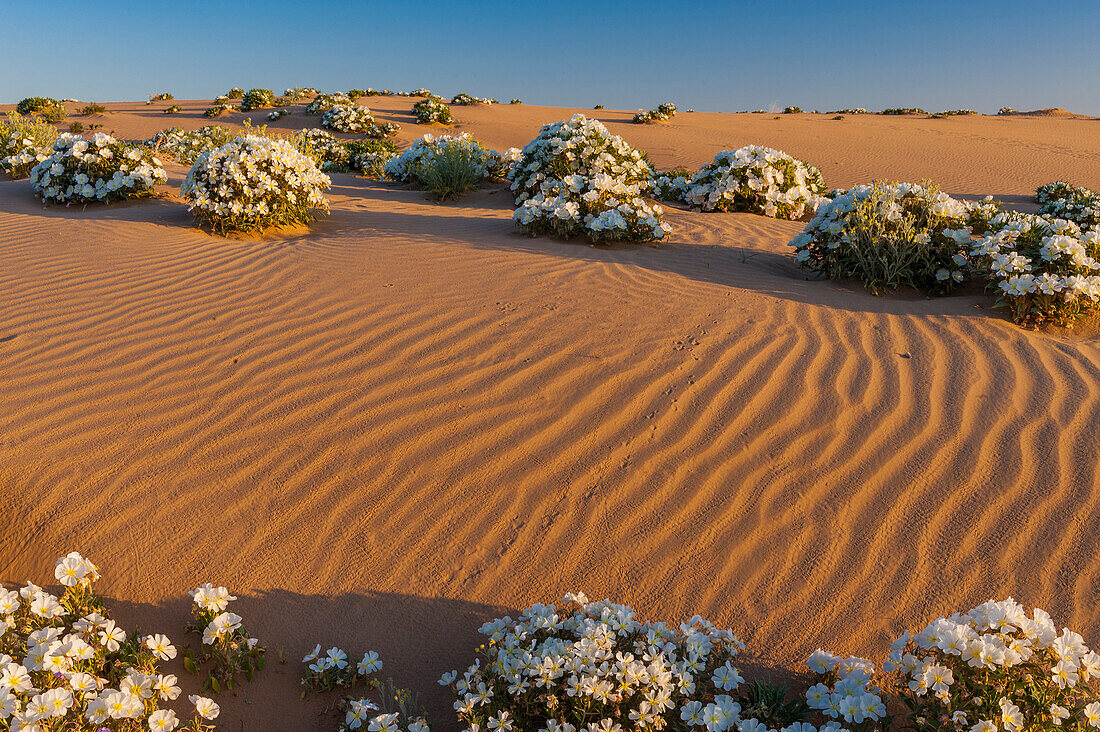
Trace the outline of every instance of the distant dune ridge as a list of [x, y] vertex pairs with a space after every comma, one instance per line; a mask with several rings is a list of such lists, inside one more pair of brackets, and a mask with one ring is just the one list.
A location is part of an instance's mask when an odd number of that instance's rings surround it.
[[[439, 674], [470, 662], [481, 622], [576, 590], [629, 603], [647, 618], [678, 620], [697, 612], [736, 631], [748, 643], [749, 666], [787, 675], [818, 645], [879, 659], [902, 629], [1009, 594], [1100, 644], [1100, 469], [1100, 340], [1092, 320], [1066, 332], [1035, 333], [1012, 326], [977, 287], [949, 298], [874, 297], [857, 287], [807, 279], [786, 244], [804, 225], [747, 214], [706, 214], [665, 207], [672, 241], [661, 247], [594, 247], [516, 232], [509, 193], [496, 187], [442, 205], [400, 186], [335, 173], [329, 214], [308, 231], [226, 240], [196, 230], [184, 205], [170, 197], [106, 207], [43, 207], [25, 181], [0, 180], [0, 582], [47, 581], [56, 558], [77, 549], [103, 569], [101, 588], [121, 621], [183, 641], [189, 589], [208, 581], [230, 587], [251, 631], [287, 656], [222, 703], [221, 729], [334, 729], [320, 702], [298, 702], [299, 658], [316, 643], [381, 652], [388, 674], [421, 690], [443, 730], [454, 720]], [[542, 126], [580, 111], [603, 121], [662, 168], [702, 165], [718, 151], [754, 143], [775, 147], [820, 167], [829, 186], [846, 187], [875, 179], [934, 180], [953, 196], [997, 198], [1031, 212], [1035, 187], [1058, 178], [1100, 190], [1100, 124], [1060, 110], [931, 120], [913, 117], [681, 113], [662, 125], [632, 125], [633, 112], [494, 105], [455, 107], [458, 127], [492, 148], [524, 145]], [[168, 126], [200, 127], [209, 101], [176, 101], [180, 115], [143, 103], [113, 103], [96, 122], [120, 138], [143, 139]], [[409, 97], [362, 98], [380, 122], [399, 122], [402, 146], [430, 130], [412, 123]], [[297, 108], [272, 128], [317, 126]], [[169, 163], [167, 194], [177, 190], [187, 168]], [[265, 124], [266, 110], [216, 121]]]

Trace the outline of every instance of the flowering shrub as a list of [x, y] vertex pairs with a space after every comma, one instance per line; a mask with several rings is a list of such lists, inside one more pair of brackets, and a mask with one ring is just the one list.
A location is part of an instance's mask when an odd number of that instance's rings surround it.
[[688, 183], [658, 180], [659, 188], [670, 197], [684, 201], [698, 211], [744, 211], [763, 214], [775, 218], [796, 219], [818, 208], [827, 189], [819, 169], [777, 150], [760, 146], [746, 146], [737, 150], [719, 152], [711, 163], [702, 167]]
[[0, 119], [0, 170], [15, 178], [26, 177], [34, 166], [49, 156], [54, 141], [57, 137], [56, 129], [38, 117], [23, 117], [15, 113], [9, 113], [5, 119]]
[[92, 103], [82, 107], [77, 114], [88, 116], [96, 114], [100, 114], [106, 111], [106, 107], [102, 104], [98, 103]]
[[934, 118], [943, 118], [953, 116], [959, 116], [976, 115], [979, 113], [974, 110], [970, 109], [958, 109], [954, 110], [947, 110], [930, 115]]
[[196, 654], [189, 649], [185, 651], [184, 662], [185, 668], [192, 673], [197, 673], [199, 665], [211, 661], [213, 665], [206, 678], [203, 688], [210, 688], [219, 693], [223, 686], [232, 691], [238, 674], [243, 674], [251, 682], [255, 672], [263, 669], [265, 664], [265, 651], [256, 638], [250, 638], [243, 626], [241, 616], [227, 611], [228, 603], [237, 599], [224, 587], [215, 587], [207, 583], [189, 592], [193, 599], [192, 613], [193, 623], [188, 630], [201, 636], [202, 644], [200, 652]]
[[[710, 732], [734, 729], [756, 732], [767, 728], [757, 720], [741, 719], [741, 705], [731, 695], [744, 681], [734, 662], [744, 645], [730, 630], [721, 630], [697, 616], [677, 627], [638, 621], [629, 607], [569, 594], [564, 607], [533, 605], [517, 620], [506, 617], [487, 623], [479, 630], [489, 639], [483, 647], [484, 663], [479, 659], [460, 676], [456, 670], [445, 674], [439, 682], [456, 690], [455, 708], [468, 729], [553, 732], [645, 730], [706, 728]], [[793, 730], [817, 732], [813, 726], [798, 724]]]
[[164, 114], [171, 114], [180, 113], [183, 109], [178, 105], [171, 105], [164, 110]]
[[997, 114], [1000, 115], [1009, 115], [1018, 113], [1018, 110], [1010, 107], [1001, 107]]
[[976, 226], [980, 231], [998, 208], [989, 198], [979, 203], [968, 203], [954, 199], [934, 187], [905, 183], [875, 183], [854, 188], [824, 204], [802, 232], [790, 243], [801, 266], [818, 272], [831, 279], [854, 277], [876, 292], [881, 288], [895, 289], [902, 285], [936, 293], [945, 292], [964, 279], [967, 261], [961, 245], [971, 236], [967, 226]]
[[983, 236], [978, 228], [969, 253], [976, 265], [999, 291], [998, 305], [1010, 308], [1014, 321], [1020, 325], [1037, 326], [1049, 323], [1068, 325], [1072, 320], [1094, 313], [1100, 305], [1100, 226], [1085, 231], [1072, 221], [1012, 212], [1003, 212], [990, 219]]
[[151, 95], [150, 100], [151, 102], [160, 101], [167, 101], [174, 100], [174, 95], [170, 93], [159, 93], [157, 94]]
[[271, 112], [267, 114], [267, 119], [273, 121], [277, 120], [289, 114], [289, 110], [283, 109], [279, 109]]
[[1044, 185], [1037, 189], [1037, 200], [1041, 207], [1038, 213], [1071, 221], [1081, 226], [1094, 226], [1100, 224], [1100, 194], [1083, 187], [1077, 187], [1065, 182], [1059, 181]]
[[593, 241], [654, 241], [664, 239], [671, 229], [660, 221], [663, 209], [642, 199], [651, 192], [653, 172], [644, 155], [613, 135], [599, 122], [577, 114], [569, 120], [543, 126], [539, 135], [524, 148], [506, 174], [519, 207], [513, 215], [514, 221], [532, 233], [551, 233], [565, 237], [584, 235]]
[[241, 111], [251, 111], [259, 109], [269, 108], [273, 106], [275, 97], [273, 92], [269, 89], [251, 89], [243, 95], [241, 103]]
[[671, 103], [662, 103], [657, 108], [644, 112], [640, 112], [633, 117], [633, 122], [642, 124], [668, 120], [675, 116], [677, 109], [675, 105]]
[[418, 124], [430, 124], [434, 123], [445, 124], [450, 124], [454, 122], [454, 118], [449, 107], [437, 98], [428, 97], [414, 104], [412, 110]]
[[323, 170], [347, 167], [349, 160], [349, 153], [346, 143], [325, 130], [318, 128], [308, 128], [300, 131], [293, 137], [293, 144], [297, 150], [311, 158], [317, 166]]
[[210, 108], [206, 109], [203, 114], [204, 117], [213, 118], [219, 117], [224, 112], [238, 111], [233, 105], [227, 103], [223, 103]]
[[283, 94], [284, 97], [294, 101], [297, 101], [307, 96], [316, 94], [317, 90], [313, 88], [305, 88], [295, 87], [286, 89]]
[[192, 130], [184, 130], [178, 126], [160, 131], [144, 143], [159, 153], [164, 154], [182, 164], [193, 164], [201, 154], [225, 144], [234, 138], [235, 134], [227, 127], [212, 125]]
[[227, 92], [224, 96], [228, 99], [243, 99], [245, 91], [241, 88], [234, 87]]
[[1080, 635], [1066, 628], [1060, 634], [1049, 614], [1037, 608], [1030, 614], [1011, 598], [1000, 602], [989, 601], [965, 613], [939, 618], [915, 635], [905, 634], [894, 643], [883, 670], [899, 672], [910, 693], [905, 700], [917, 732], [979, 732], [1076, 729], [1100, 728], [1100, 704], [1088, 688], [1088, 679], [1100, 677], [1100, 655], [1088, 649]]
[[334, 94], [321, 94], [315, 97], [305, 109], [305, 114], [310, 115], [318, 115], [338, 105], [350, 105], [352, 101], [349, 97], [341, 93]]
[[361, 660], [355, 665], [350, 664], [348, 654], [338, 647], [333, 647], [322, 653], [320, 643], [301, 660], [307, 665], [307, 672], [300, 683], [306, 690], [319, 693], [338, 688], [352, 688], [361, 680], [382, 669], [383, 664], [378, 653], [371, 651], [366, 652]]
[[802, 107], [794, 106], [788, 106], [783, 110], [785, 114], [799, 114], [803, 113]]
[[397, 155], [397, 147], [392, 141], [369, 139], [352, 141], [344, 144], [348, 154], [348, 167], [359, 171], [365, 175], [379, 179], [384, 177], [384, 167], [386, 163]]
[[153, 185], [167, 181], [167, 175], [160, 162], [148, 149], [119, 141], [103, 133], [96, 133], [91, 141], [67, 133], [59, 136], [53, 146], [53, 153], [36, 164], [29, 173], [34, 190], [45, 200], [62, 203], [106, 202], [147, 197], [153, 195]]
[[[176, 730], [181, 721], [173, 710], [159, 708], [161, 703], [177, 699], [181, 692], [175, 676], [158, 673], [158, 662], [175, 658], [177, 651], [165, 635], [130, 635], [110, 619], [105, 604], [91, 587], [100, 577], [98, 567], [75, 552], [57, 561], [54, 578], [65, 588], [61, 596], [54, 596], [32, 582], [17, 591], [0, 588], [0, 612], [4, 621], [0, 635], [0, 729], [33, 732], [64, 730], [68, 732], [98, 732], [116, 730]], [[219, 710], [211, 700], [193, 696], [194, 718], [184, 729], [197, 732], [214, 729], [204, 722], [216, 718]]]
[[912, 108], [889, 108], [881, 110], [878, 114], [883, 115], [903, 115], [928, 114], [926, 110], [918, 107], [914, 107]]
[[517, 98], [513, 98], [515, 99], [510, 100], [509, 104], [515, 105], [520, 104], [522, 104], [522, 100]]
[[460, 93], [452, 98], [451, 103], [455, 105], [465, 106], [474, 105], [489, 105], [499, 103], [495, 98], [480, 98], [464, 93]]
[[23, 99], [17, 104], [16, 113], [20, 115], [37, 115], [50, 122], [60, 121], [68, 115], [63, 103], [55, 99], [44, 97], [32, 97]]
[[269, 227], [296, 224], [307, 224], [313, 221], [315, 210], [329, 210], [323, 191], [331, 185], [330, 179], [316, 167], [312, 159], [298, 151], [289, 142], [251, 134], [240, 137], [216, 149], [203, 153], [188, 173], [181, 187], [181, 195], [189, 204], [197, 220], [207, 224], [216, 232], [262, 230]]
[[374, 118], [368, 108], [354, 104], [338, 104], [331, 107], [324, 112], [321, 122], [322, 127], [326, 127], [340, 132], [351, 133], [362, 132], [375, 126]]

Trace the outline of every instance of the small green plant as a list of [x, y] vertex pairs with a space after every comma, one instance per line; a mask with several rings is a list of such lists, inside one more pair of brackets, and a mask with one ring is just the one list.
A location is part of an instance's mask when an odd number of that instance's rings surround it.
[[243, 89], [234, 87], [227, 92], [224, 96], [228, 99], [242, 99], [245, 93]]
[[97, 103], [93, 103], [83, 107], [79, 110], [78, 114], [85, 116], [104, 113], [107, 109], [104, 105]]
[[32, 97], [21, 100], [17, 105], [16, 112], [21, 115], [36, 115], [49, 122], [56, 122], [65, 118], [67, 113], [63, 103], [55, 99], [44, 97]]
[[150, 101], [169, 101], [174, 99], [174, 95], [170, 93], [159, 93], [151, 96]]
[[605, 108], [604, 105], [600, 104], [596, 104], [593, 108], [595, 110], [601, 110]]
[[755, 680], [747, 685], [738, 700], [741, 706], [741, 714], [743, 718], [754, 718], [767, 725], [769, 729], [779, 730], [792, 724], [806, 720], [811, 712], [804, 699], [797, 696], [788, 700], [786, 689], [780, 684], [759, 680]]
[[366, 90], [358, 89], [351, 89], [345, 94], [349, 99], [353, 101], [368, 95], [368, 93]]
[[917, 107], [910, 108], [885, 108], [877, 114], [884, 115], [904, 115], [927, 114], [927, 113], [924, 109]]
[[222, 104], [219, 104], [204, 111], [203, 116], [209, 118], [215, 118], [220, 116], [225, 112], [229, 112], [238, 111], [233, 105], [226, 103]]
[[75, 121], [69, 124], [69, 133], [78, 134], [84, 131], [84, 125], [80, 121]]
[[269, 89], [263, 89], [258, 88], [251, 89], [242, 97], [241, 106], [241, 111], [250, 111], [260, 109], [270, 108], [274, 105], [275, 97], [273, 92]]
[[183, 109], [178, 105], [172, 105], [167, 108], [164, 111], [165, 114], [173, 114], [180, 113]]
[[784, 109], [784, 114], [800, 114], [804, 112], [800, 107], [794, 106], [789, 106]]
[[464, 193], [478, 188], [482, 177], [480, 156], [471, 148], [461, 145], [447, 145], [421, 163], [415, 175], [421, 182], [424, 188], [442, 200], [457, 198]]
[[5, 119], [0, 119], [0, 171], [6, 172], [14, 178], [22, 178], [27, 176], [36, 164], [51, 154], [52, 146], [58, 135], [57, 131], [53, 126], [36, 116], [24, 117], [15, 113], [8, 113]]
[[671, 103], [662, 103], [652, 110], [636, 114], [633, 119], [633, 123], [645, 124], [647, 123], [667, 121], [676, 115], [677, 109], [675, 105]]
[[844, 119], [845, 117], [842, 115], [837, 115], [833, 117], [830, 119], [834, 121], [839, 121]]
[[381, 179], [384, 175], [384, 167], [386, 163], [397, 155], [397, 145], [391, 141], [378, 139], [369, 139], [352, 141], [345, 144], [349, 160], [348, 167], [360, 171], [363, 175]]
[[515, 105], [522, 104], [522, 100], [518, 99], [514, 99], [510, 100], [509, 104]]

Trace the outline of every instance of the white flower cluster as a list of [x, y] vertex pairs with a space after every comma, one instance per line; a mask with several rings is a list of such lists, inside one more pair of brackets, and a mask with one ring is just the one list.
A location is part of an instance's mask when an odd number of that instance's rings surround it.
[[221, 116], [223, 112], [229, 112], [238, 111], [236, 107], [229, 103], [217, 103], [216, 105], [205, 110], [202, 116], [209, 118], [215, 118]]
[[[54, 577], [66, 589], [60, 598], [31, 583], [16, 591], [0, 588], [0, 729], [23, 732], [112, 730], [147, 728], [152, 732], [176, 730], [181, 721], [174, 710], [159, 708], [160, 703], [175, 700], [182, 693], [175, 676], [159, 674], [157, 663], [175, 658], [177, 651], [165, 635], [130, 636], [107, 616], [101, 599], [96, 596], [91, 587], [100, 577], [97, 566], [76, 552], [57, 560]], [[195, 717], [186, 729], [196, 732], [212, 729], [203, 723], [218, 717], [218, 705], [205, 697], [191, 696]]]
[[[371, 677], [384, 667], [377, 652], [367, 651], [359, 662], [353, 665], [345, 651], [334, 646], [323, 653], [319, 644], [301, 660], [307, 664], [307, 671], [301, 682], [303, 687], [309, 691], [320, 693], [336, 688], [352, 688], [362, 681], [377, 691], [382, 706], [367, 698], [347, 697], [340, 705], [345, 711], [345, 719], [339, 730], [343, 732], [361, 729], [365, 724], [368, 732], [429, 732], [429, 726], [413, 695], [387, 681], [383, 682]], [[391, 710], [396, 705], [396, 711]]]
[[426, 134], [396, 156], [389, 159], [385, 164], [383, 170], [386, 177], [399, 182], [415, 181], [418, 177], [418, 172], [449, 147], [460, 146], [470, 151], [472, 160], [481, 178], [499, 180], [503, 178], [508, 168], [521, 152], [516, 148], [511, 148], [503, 154], [495, 150], [483, 147], [466, 131], [457, 136], [443, 135], [436, 137], [430, 134]]
[[369, 109], [351, 102], [344, 104], [335, 104], [324, 111], [321, 122], [322, 127], [326, 127], [340, 132], [351, 133], [363, 132], [375, 126], [375, 121]]
[[34, 190], [45, 200], [61, 203], [105, 202], [151, 196], [154, 185], [166, 182], [167, 175], [158, 159], [148, 150], [142, 147], [121, 142], [103, 133], [96, 133], [90, 141], [76, 135], [64, 133], [55, 142], [50, 155], [36, 164], [29, 173]]
[[144, 143], [158, 153], [162, 153], [183, 164], [192, 164], [203, 153], [221, 146], [234, 139], [235, 135], [229, 128], [223, 126], [209, 125], [193, 130], [184, 130], [178, 126], [160, 131]]
[[480, 98], [465, 93], [461, 93], [454, 96], [451, 101], [451, 104], [462, 106], [477, 105], [486, 105], [497, 104], [498, 100], [494, 98]]
[[242, 111], [250, 111], [272, 107], [274, 105], [275, 97], [273, 91], [269, 89], [254, 88], [250, 90], [243, 95], [240, 107]]
[[1088, 649], [1081, 636], [1065, 627], [1060, 633], [1049, 614], [1038, 608], [1029, 615], [1021, 605], [1010, 598], [1004, 601], [989, 601], [965, 613], [938, 618], [913, 637], [906, 633], [894, 643], [883, 670], [902, 672], [912, 695], [910, 706], [918, 728], [938, 728], [932, 720], [945, 719], [949, 729], [977, 732], [1019, 732], [1023, 730], [1057, 730], [1064, 727], [1082, 729], [1087, 725], [1100, 729], [1100, 704], [1086, 688], [1089, 678], [1100, 678], [1100, 655]]
[[189, 204], [197, 219], [206, 222], [219, 232], [255, 230], [291, 224], [305, 224], [312, 221], [316, 210], [329, 210], [323, 193], [331, 184], [330, 178], [318, 169], [313, 160], [300, 152], [289, 142], [256, 135], [246, 135], [201, 155], [189, 172], [181, 187], [181, 195]]
[[654, 109], [636, 114], [633, 118], [633, 122], [641, 124], [663, 121], [667, 121], [673, 117], [677, 111], [677, 107], [671, 103], [663, 103]]
[[719, 152], [711, 163], [702, 167], [691, 180], [684, 178], [659, 178], [657, 184], [665, 195], [684, 202], [700, 211], [740, 211], [758, 213], [774, 218], [795, 219], [802, 217], [807, 211], [815, 211], [825, 200], [826, 187], [821, 174], [817, 168], [775, 149], [753, 145], [734, 150]]
[[439, 99], [430, 96], [414, 104], [412, 110], [418, 124], [450, 124], [454, 122], [454, 118], [450, 108]]
[[872, 286], [896, 287], [903, 284], [934, 292], [943, 291], [965, 278], [967, 263], [960, 237], [969, 238], [968, 225], [988, 221], [998, 209], [990, 198], [974, 203], [957, 200], [930, 186], [906, 183], [877, 183], [855, 187], [840, 194], [822, 205], [803, 231], [789, 243], [796, 251], [796, 258], [802, 266], [820, 272], [830, 279], [857, 278]]
[[1045, 184], [1037, 189], [1037, 200], [1041, 207], [1039, 214], [1071, 221], [1081, 226], [1094, 226], [1100, 224], [1100, 194], [1083, 187], [1078, 187], [1062, 181]]
[[347, 164], [348, 153], [344, 142], [327, 131], [319, 128], [305, 128], [294, 135], [294, 144], [296, 149], [313, 159], [316, 164], [324, 169], [331, 167], [340, 168]]
[[337, 647], [332, 647], [322, 653], [321, 645], [317, 644], [314, 649], [303, 657], [302, 662], [307, 664], [307, 673], [301, 682], [304, 687], [316, 693], [338, 687], [351, 687], [361, 678], [365, 678], [381, 670], [383, 665], [377, 652], [367, 651], [356, 665], [351, 665], [347, 652]]
[[[733, 660], [745, 646], [730, 630], [722, 630], [697, 616], [677, 627], [638, 621], [629, 607], [570, 594], [565, 597], [568, 606], [533, 605], [517, 620], [506, 617], [485, 624], [480, 631], [490, 639], [485, 647], [485, 664], [478, 660], [460, 676], [456, 670], [445, 674], [439, 683], [456, 689], [455, 708], [469, 732], [579, 732], [619, 732], [649, 729], [704, 729], [708, 732], [764, 732], [768, 727], [755, 719], [740, 719], [741, 706], [731, 695], [744, 681]], [[789, 732], [817, 732], [816, 726], [797, 724]]]
[[1088, 315], [1100, 306], [1100, 225], [1084, 230], [1073, 221], [1011, 212], [1002, 212], [991, 218], [983, 237], [968, 231], [959, 240], [970, 245], [969, 254], [978, 267], [1001, 291], [1003, 303], [1012, 310], [1015, 321], [1022, 325], [1039, 325], [1049, 322], [1065, 325], [1074, 319]]
[[275, 121], [291, 113], [286, 109], [278, 109], [268, 113], [267, 119], [271, 121]]
[[856, 657], [841, 657], [819, 649], [812, 654], [807, 661], [808, 668], [825, 681], [811, 686], [806, 693], [806, 704], [824, 716], [836, 720], [842, 718], [846, 723], [858, 725], [868, 721], [877, 722], [886, 718], [886, 707], [879, 688], [873, 684], [875, 669], [870, 661]]
[[305, 108], [304, 113], [308, 115], [319, 115], [337, 105], [351, 105], [353, 100], [344, 93], [337, 93], [333, 94], [319, 94]]
[[518, 207], [513, 217], [516, 222], [533, 233], [550, 233], [565, 237], [584, 235], [594, 241], [658, 241], [666, 238], [672, 229], [660, 221], [663, 210], [643, 198], [651, 193], [653, 171], [643, 155], [620, 138], [610, 134], [603, 124], [578, 113], [569, 120], [544, 126], [537, 137], [525, 146], [507, 174]]

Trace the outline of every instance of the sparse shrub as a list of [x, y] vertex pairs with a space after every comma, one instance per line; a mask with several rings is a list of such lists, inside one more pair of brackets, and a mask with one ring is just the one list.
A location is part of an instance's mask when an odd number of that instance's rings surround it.
[[933, 118], [945, 118], [953, 116], [962, 116], [975, 115], [979, 114], [975, 110], [967, 109], [957, 109], [955, 110], [947, 110], [930, 115]]
[[178, 105], [171, 105], [164, 110], [164, 114], [176, 114], [182, 111], [181, 107]]
[[794, 106], [787, 106], [784, 110], [784, 114], [800, 114], [804, 112], [800, 107]]
[[59, 203], [80, 203], [107, 202], [153, 196], [153, 185], [166, 182], [167, 176], [158, 159], [146, 148], [119, 141], [103, 133], [96, 133], [90, 141], [71, 134], [63, 134], [54, 142], [52, 154], [36, 164], [30, 172], [31, 185], [43, 200]]
[[207, 583], [189, 592], [193, 599], [192, 610], [192, 621], [187, 630], [201, 637], [200, 651], [196, 653], [189, 648], [184, 652], [184, 667], [192, 674], [198, 673], [201, 666], [209, 663], [211, 667], [206, 673], [202, 688], [220, 692], [223, 688], [233, 691], [238, 675], [243, 675], [248, 681], [252, 681], [256, 672], [265, 667], [265, 650], [256, 638], [250, 638], [243, 625], [241, 616], [228, 611], [228, 603], [237, 599], [224, 587], [215, 587]]
[[498, 103], [496, 99], [490, 98], [479, 98], [465, 93], [461, 93], [454, 96], [451, 101], [452, 104], [461, 106], [480, 105], [488, 105]]
[[227, 95], [220, 95], [214, 99], [214, 105], [225, 105], [229, 103], [230, 99]]
[[403, 94], [401, 96], [419, 97], [423, 97], [427, 98], [436, 96], [432, 92], [425, 88], [419, 88]]
[[354, 101], [369, 94], [366, 90], [358, 89], [351, 89], [345, 94], [350, 100]]
[[237, 135], [227, 127], [212, 125], [186, 131], [179, 127], [175, 127], [158, 132], [143, 144], [158, 152], [170, 157], [180, 163], [190, 165], [194, 163], [202, 153], [218, 148], [234, 139]]
[[448, 106], [438, 99], [430, 97], [422, 100], [413, 105], [412, 110], [418, 124], [453, 124], [454, 118]]
[[209, 118], [216, 118], [220, 116], [225, 112], [229, 112], [238, 111], [233, 105], [226, 103], [224, 104], [220, 104], [205, 110], [202, 116]]
[[79, 121], [75, 121], [69, 124], [69, 132], [73, 134], [78, 134], [84, 131], [84, 125]]
[[643, 199], [653, 190], [653, 171], [644, 155], [617, 136], [611, 135], [603, 124], [578, 114], [568, 120], [544, 126], [537, 137], [525, 146], [507, 174], [518, 207], [513, 216], [514, 221], [532, 234], [549, 233], [565, 237], [583, 235], [594, 241], [658, 241], [667, 238], [671, 228], [661, 222], [662, 208]]
[[389, 160], [384, 167], [385, 176], [400, 182], [411, 182], [433, 193], [442, 199], [458, 196], [467, 191], [476, 189], [484, 179], [502, 179], [508, 166], [520, 152], [513, 148], [503, 155], [494, 150], [483, 147], [466, 132], [458, 136], [445, 135], [436, 138], [431, 135], [426, 135], [397, 156]]
[[79, 110], [78, 114], [85, 116], [104, 113], [107, 109], [104, 105], [97, 103], [92, 103], [85, 106]]
[[605, 108], [604, 105], [600, 104], [596, 104], [593, 108], [595, 110], [602, 110]]
[[49, 122], [56, 122], [65, 118], [67, 113], [63, 103], [55, 99], [44, 97], [33, 97], [23, 99], [17, 104], [16, 113], [23, 116], [36, 115]]
[[285, 109], [278, 109], [268, 113], [267, 118], [268, 120], [273, 121], [277, 120], [289, 114], [289, 111]]
[[832, 111], [826, 113], [829, 114], [855, 115], [858, 114], [866, 114], [869, 112], [864, 108], [851, 108], [847, 109], [841, 109]]
[[250, 111], [272, 107], [274, 103], [274, 93], [269, 89], [260, 89], [251, 89], [242, 97], [241, 106], [241, 111]]
[[354, 689], [359, 683], [365, 683], [375, 694], [374, 699], [361, 697], [345, 696], [335, 707], [345, 713], [345, 720], [337, 732], [349, 732], [366, 726], [375, 732], [429, 732], [429, 726], [418, 695], [396, 686], [391, 679], [380, 680], [373, 676], [382, 669], [383, 664], [377, 652], [367, 651], [357, 664], [351, 666], [347, 652], [337, 647], [332, 647], [322, 654], [319, 643], [302, 661], [307, 664], [307, 671], [301, 681], [303, 688], [308, 692], [321, 693], [338, 688]]
[[523, 102], [519, 99], [518, 98], [510, 100], [509, 104], [516, 105], [522, 104]]
[[662, 103], [655, 109], [645, 112], [640, 112], [634, 116], [633, 122], [642, 124], [669, 120], [676, 114], [677, 110], [676, 106], [671, 103]]
[[967, 262], [962, 246], [970, 237], [968, 226], [982, 227], [996, 212], [998, 206], [990, 200], [977, 203], [964, 202], [950, 197], [931, 184], [879, 183], [854, 188], [824, 204], [802, 233], [790, 243], [797, 251], [796, 258], [803, 267], [818, 272], [830, 279], [858, 278], [874, 292], [906, 286], [932, 293], [944, 293], [965, 279]]
[[1008, 115], [1017, 114], [1019, 110], [1009, 107], [1003, 107], [998, 111], [998, 115]]
[[310, 115], [319, 115], [332, 108], [338, 105], [350, 105], [352, 100], [340, 92], [335, 94], [321, 94], [315, 97], [305, 109], [305, 114]]
[[319, 170], [312, 159], [296, 150], [289, 141], [249, 134], [201, 155], [190, 170], [181, 187], [181, 195], [189, 205], [196, 219], [219, 233], [257, 231], [272, 227], [309, 224], [315, 219], [315, 212], [329, 210], [323, 193], [331, 184], [330, 178]]
[[245, 93], [243, 89], [235, 87], [227, 92], [224, 96], [228, 99], [243, 99]]
[[159, 93], [151, 96], [150, 101], [169, 101], [174, 100], [174, 95], [170, 93]]
[[1077, 187], [1065, 182], [1059, 181], [1044, 185], [1037, 189], [1037, 200], [1041, 207], [1039, 214], [1069, 220], [1083, 227], [1100, 225], [1100, 194], [1083, 187]]
[[52, 153], [52, 146], [58, 135], [54, 127], [37, 116], [24, 117], [16, 113], [8, 113], [5, 119], [0, 119], [0, 169], [14, 178], [26, 177], [34, 166]]
[[375, 121], [369, 109], [352, 103], [353, 104], [338, 104], [331, 107], [324, 112], [321, 122], [322, 127], [326, 127], [340, 132], [351, 133], [363, 132], [375, 126]]
[[777, 150], [761, 146], [747, 146], [737, 150], [719, 152], [711, 163], [704, 166], [688, 181], [684, 179], [658, 180], [657, 185], [666, 197], [682, 201], [699, 211], [737, 211], [757, 213], [775, 218], [796, 219], [817, 208], [823, 201], [823, 195], [827, 189], [819, 169]]
[[837, 115], [833, 117], [830, 119], [834, 121], [839, 121], [844, 119], [844, 115]]
[[[54, 575], [65, 591], [58, 597], [29, 582], [19, 590], [0, 589], [0, 604], [7, 627], [0, 637], [0, 675], [0, 728], [15, 730], [64, 730], [68, 732], [91, 732], [95, 730], [174, 730], [182, 722], [173, 710], [161, 707], [181, 694], [175, 675], [160, 674], [159, 663], [173, 659], [178, 652], [165, 635], [126, 633], [112, 618], [104, 600], [94, 592], [93, 584], [100, 579], [99, 568], [75, 552], [57, 561]], [[180, 732], [208, 732], [214, 729], [205, 722], [218, 716], [219, 706], [209, 699], [191, 695], [195, 716]]]
[[1068, 326], [1076, 319], [1090, 315], [1100, 309], [1100, 225], [1087, 230], [1070, 221], [1014, 212], [1002, 212], [990, 220], [984, 232], [978, 230], [966, 240], [970, 243], [970, 255], [979, 270], [987, 276], [999, 295], [995, 305], [1009, 308], [1016, 324], [1034, 327], [1049, 324]]
[[883, 115], [903, 115], [928, 114], [924, 109], [917, 107], [911, 108], [889, 108], [881, 110], [878, 114]]

